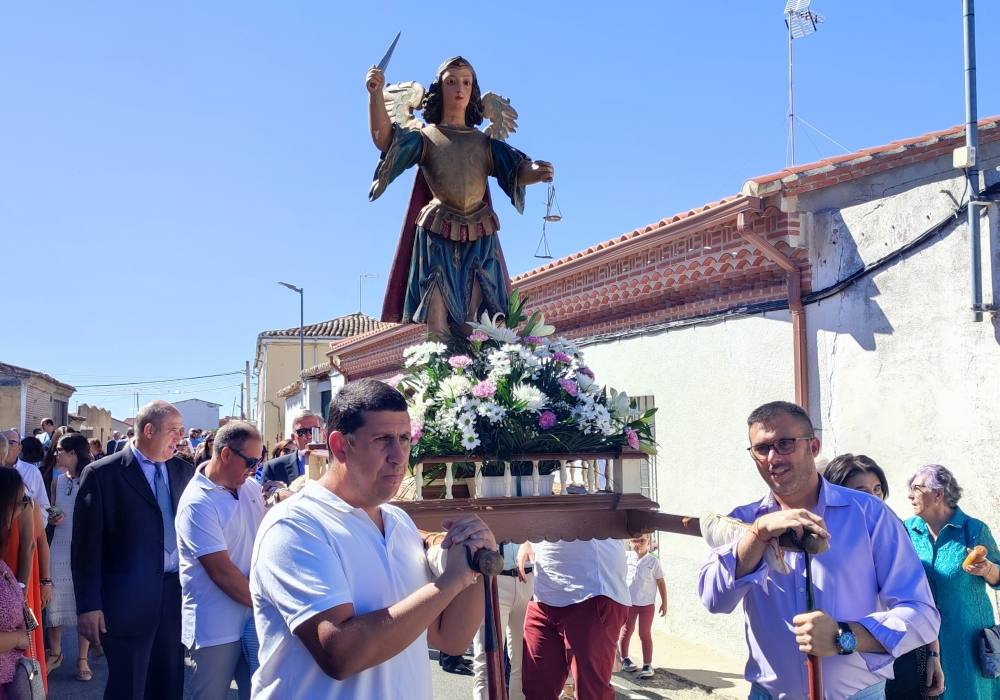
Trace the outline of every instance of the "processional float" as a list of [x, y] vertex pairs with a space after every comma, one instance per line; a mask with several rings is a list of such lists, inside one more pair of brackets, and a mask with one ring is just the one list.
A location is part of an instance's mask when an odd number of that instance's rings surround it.
[[[714, 516], [703, 518], [664, 513], [654, 501], [640, 493], [642, 461], [652, 449], [652, 410], [641, 413], [624, 394], [600, 388], [571, 341], [549, 338], [555, 329], [538, 314], [521, 314], [525, 300], [512, 290], [496, 234], [499, 227], [486, 179], [492, 175], [517, 210], [523, 212], [526, 184], [549, 183], [544, 223], [559, 221], [551, 163], [533, 160], [505, 142], [519, 116], [507, 99], [493, 93], [481, 94], [474, 67], [461, 56], [444, 61], [427, 91], [415, 81], [385, 85], [385, 72], [400, 35], [366, 77], [371, 135], [380, 155], [369, 197], [376, 200], [405, 169], [418, 167], [385, 295], [382, 321], [427, 324], [428, 342], [404, 351], [407, 372], [397, 384], [407, 397], [415, 427], [411, 457], [415, 486], [411, 500], [395, 500], [423, 531], [436, 532], [444, 519], [472, 513], [484, 519], [499, 542], [626, 538], [659, 531], [705, 537], [713, 547], [736, 541], [749, 525]], [[483, 576], [490, 699], [506, 699], [495, 577], [503, 568], [502, 559], [495, 553], [469, 561]], [[561, 494], [541, 493], [543, 470], [560, 472]], [[502, 496], [483, 497], [484, 472], [502, 480]], [[441, 477], [441, 498], [424, 499], [422, 485], [429, 476]], [[468, 498], [455, 498], [454, 490], [460, 473], [471, 474]], [[543, 222], [543, 237], [535, 254], [550, 255]], [[310, 458], [325, 465], [326, 453], [318, 448]], [[809, 666], [819, 695], [818, 662]], [[566, 493], [575, 473], [581, 476], [575, 493]], [[485, 116], [491, 123], [483, 132], [477, 128]]]

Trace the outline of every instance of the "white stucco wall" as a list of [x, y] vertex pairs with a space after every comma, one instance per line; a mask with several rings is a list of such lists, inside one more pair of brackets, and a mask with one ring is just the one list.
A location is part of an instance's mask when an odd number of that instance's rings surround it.
[[[875, 459], [886, 471], [890, 484], [890, 504], [902, 518], [912, 514], [906, 496], [906, 479], [918, 466], [940, 462], [953, 471], [966, 493], [960, 505], [969, 513], [986, 520], [994, 530], [1000, 529], [1000, 440], [1000, 413], [1000, 328], [989, 315], [981, 324], [971, 321], [969, 232], [964, 213], [949, 233], [839, 295], [808, 307], [813, 417], [822, 428], [826, 455], [860, 451]], [[813, 247], [814, 289], [822, 288], [916, 237], [955, 208], [953, 199], [962, 200], [965, 185], [946, 157], [883, 176], [867, 178], [799, 199], [798, 208], [813, 212], [808, 233]], [[988, 221], [981, 219], [984, 257], [984, 300], [990, 302], [990, 230], [996, 237], [996, 208]], [[992, 171], [1000, 162], [1000, 147], [981, 149], [984, 166]]]
[[[656, 499], [664, 512], [698, 516], [704, 511], [727, 512], [734, 507], [760, 498], [766, 491], [747, 452], [746, 416], [757, 406], [772, 399], [793, 400], [791, 326], [788, 313], [773, 313], [584, 347], [585, 358], [601, 383], [627, 392], [630, 396], [653, 395], [657, 410], [655, 426], [658, 444]], [[741, 616], [709, 615], [697, 597], [697, 574], [709, 551], [700, 538], [662, 533], [660, 537], [660, 551], [670, 602], [669, 628], [702, 643], [710, 642], [723, 652], [737, 657], [746, 654]]]
[[173, 404], [182, 414], [185, 431], [192, 428], [200, 428], [204, 430], [216, 430], [219, 426], [219, 405], [198, 399], [188, 399]]

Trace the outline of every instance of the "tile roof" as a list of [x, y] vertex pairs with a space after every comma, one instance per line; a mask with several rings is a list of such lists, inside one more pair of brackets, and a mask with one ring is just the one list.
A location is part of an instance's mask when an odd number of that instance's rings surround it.
[[296, 380], [295, 382], [281, 389], [277, 392], [277, 396], [281, 398], [288, 398], [298, 393], [303, 388], [303, 382], [300, 380]]
[[[693, 217], [710, 217], [751, 197], [763, 197], [780, 191], [793, 183], [798, 187], [809, 177], [814, 189], [868, 174], [874, 169], [881, 170], [908, 163], [923, 157], [935, 157], [942, 148], [950, 149], [959, 145], [958, 141], [964, 136], [964, 124], [946, 130], [930, 132], [921, 136], [900, 140], [878, 147], [862, 149], [853, 153], [835, 156], [812, 163], [804, 164], [747, 180], [740, 193], [660, 220], [515, 276], [511, 281], [515, 286], [528, 281], [544, 273], [626, 243], [639, 237], [666, 231], [675, 226], [684, 226]], [[1000, 140], [1000, 115], [979, 120], [980, 142]], [[907, 159], [899, 163], [892, 155]]]
[[[823, 183], [816, 183], [821, 187], [864, 176], [875, 170], [885, 170], [897, 164], [906, 164], [927, 157], [936, 157], [961, 145], [965, 134], [965, 124], [947, 129], [929, 132], [919, 136], [893, 141], [885, 145], [861, 149], [852, 153], [839, 155], [804, 164], [797, 165], [769, 174], [751, 178], [743, 185], [742, 194], [754, 196], [764, 196], [778, 192], [789, 187], [800, 187], [805, 184], [804, 180], [818, 176], [826, 176]], [[1000, 115], [980, 119], [978, 126], [981, 139], [992, 140], [1000, 139]], [[833, 173], [837, 175], [836, 182], [825, 182]]]
[[[390, 326], [393, 324], [384, 323], [363, 313], [355, 313], [317, 323], [307, 325], [303, 327], [303, 336], [313, 338], [343, 338], [382, 329]], [[265, 331], [259, 334], [259, 338], [299, 337], [299, 326], [291, 328]]]
[[71, 393], [76, 391], [75, 387], [60, 381], [44, 373], [0, 362], [0, 376], [6, 375], [21, 378], [26, 378], [35, 376], [51, 382], [66, 389]]
[[334, 369], [328, 360], [312, 367], [307, 368], [300, 373], [300, 377], [304, 380], [323, 378], [328, 376]]
[[603, 242], [595, 244], [590, 247], [515, 276], [511, 281], [514, 285], [538, 274], [564, 265], [622, 244], [649, 233], [666, 229], [673, 225], [679, 224], [692, 217], [716, 211], [743, 198], [739, 195], [734, 195], [705, 205], [699, 208], [678, 213], [654, 223], [649, 224]]

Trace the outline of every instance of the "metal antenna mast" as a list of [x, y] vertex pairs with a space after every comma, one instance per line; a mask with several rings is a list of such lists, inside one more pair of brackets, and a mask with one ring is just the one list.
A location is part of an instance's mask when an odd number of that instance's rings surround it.
[[795, 165], [795, 125], [793, 71], [793, 41], [815, 32], [818, 24], [824, 21], [822, 16], [810, 10], [811, 0], [787, 0], [784, 12], [787, 31], [788, 55], [788, 136], [786, 152], [786, 165]]

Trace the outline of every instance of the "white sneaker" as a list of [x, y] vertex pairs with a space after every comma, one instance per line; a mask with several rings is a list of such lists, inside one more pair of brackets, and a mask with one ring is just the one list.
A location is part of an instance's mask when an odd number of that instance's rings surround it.
[[622, 659], [622, 671], [631, 673], [638, 671], [640, 667], [634, 663], [627, 657]]
[[654, 678], [655, 674], [653, 670], [650, 665], [644, 665], [641, 671], [637, 674], [637, 678], [642, 679], [649, 679]]

